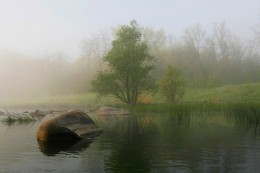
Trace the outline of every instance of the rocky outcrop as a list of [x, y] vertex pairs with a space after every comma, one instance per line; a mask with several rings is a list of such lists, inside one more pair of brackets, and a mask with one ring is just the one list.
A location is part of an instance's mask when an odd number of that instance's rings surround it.
[[102, 107], [98, 109], [96, 113], [99, 115], [103, 116], [110, 115], [129, 115], [129, 111], [128, 111], [124, 109], [120, 109], [112, 107]]
[[95, 136], [102, 132], [102, 131], [89, 116], [85, 113], [81, 111], [75, 110], [65, 113], [60, 115], [52, 119], [42, 123], [39, 128], [37, 134], [37, 139], [41, 141], [45, 141], [64, 140], [71, 140], [75, 139], [86, 138], [91, 136]]
[[42, 118], [47, 115], [46, 113], [37, 109], [37, 110], [31, 113], [31, 116], [37, 118]]

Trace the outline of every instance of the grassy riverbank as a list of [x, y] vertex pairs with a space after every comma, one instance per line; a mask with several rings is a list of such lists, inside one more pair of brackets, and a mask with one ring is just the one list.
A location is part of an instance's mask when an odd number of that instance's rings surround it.
[[[0, 110], [5, 108], [9, 109], [16, 108], [47, 109], [58, 108], [69, 109], [73, 108], [88, 109], [94, 109], [100, 106], [107, 105], [113, 106], [116, 105], [121, 105], [121, 102], [114, 98], [110, 97], [105, 97], [99, 98], [96, 94], [92, 93], [88, 93], [84, 94], [73, 95], [57, 96], [32, 97], [0, 99]], [[255, 84], [232, 85], [215, 88], [207, 88], [187, 89], [184, 97], [181, 103], [210, 103], [216, 104], [237, 103], [251, 102], [256, 103], [260, 103], [260, 82]], [[153, 96], [147, 96], [150, 98], [143, 98], [149, 101], [150, 106], [147, 107], [152, 107], [159, 104], [159, 105], [164, 104], [162, 97], [158, 95]], [[193, 104], [191, 105], [197, 105]]]
[[202, 101], [223, 102], [227, 103], [250, 102], [260, 102], [260, 83], [252, 83], [254, 84], [247, 83], [249, 84], [235, 85], [231, 85], [215, 88], [205, 88], [191, 89], [187, 89], [187, 91], [183, 99], [184, 102], [195, 102]]

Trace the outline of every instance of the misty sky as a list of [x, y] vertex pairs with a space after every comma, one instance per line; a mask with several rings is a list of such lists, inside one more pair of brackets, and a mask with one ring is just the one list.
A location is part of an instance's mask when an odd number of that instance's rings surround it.
[[245, 38], [252, 37], [254, 27], [260, 24], [260, 0], [0, 0], [0, 49], [6, 49], [15, 51], [32, 56], [39, 55], [49, 52], [62, 51], [70, 57], [78, 57], [80, 52], [80, 44], [81, 40], [88, 37], [92, 34], [107, 30], [120, 24], [128, 24], [130, 20], [136, 19], [141, 26], [157, 29], [163, 28], [167, 33], [172, 34], [177, 37], [181, 35], [184, 29], [196, 23], [200, 23], [202, 27], [210, 31], [214, 22], [218, 23], [225, 22], [231, 31]]

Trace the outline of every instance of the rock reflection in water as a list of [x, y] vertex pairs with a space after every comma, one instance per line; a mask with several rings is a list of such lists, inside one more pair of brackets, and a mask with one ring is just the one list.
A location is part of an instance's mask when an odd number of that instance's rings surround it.
[[54, 156], [60, 152], [64, 151], [65, 152], [72, 153], [76, 153], [84, 150], [89, 147], [90, 143], [94, 140], [90, 139], [83, 139], [79, 140], [75, 140], [53, 141], [43, 141], [37, 140], [39, 147], [40, 151], [44, 154], [48, 156]]

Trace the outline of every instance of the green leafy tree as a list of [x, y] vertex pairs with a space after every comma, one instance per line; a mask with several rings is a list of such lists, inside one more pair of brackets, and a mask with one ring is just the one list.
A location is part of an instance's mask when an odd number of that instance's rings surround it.
[[146, 91], [151, 89], [153, 85], [153, 81], [150, 75], [150, 71], [154, 68], [152, 64], [154, 58], [150, 54], [142, 33], [142, 28], [138, 25], [136, 21], [132, 21], [129, 25], [124, 25], [118, 28], [115, 33], [115, 38], [112, 42], [112, 47], [104, 57], [104, 61], [108, 64], [109, 70], [105, 72], [103, 71], [99, 72], [96, 79], [92, 81], [92, 87], [93, 91], [97, 92], [102, 95], [110, 95], [114, 96], [124, 102], [128, 104], [134, 105], [137, 103], [138, 97], [143, 91]]
[[172, 66], [168, 66], [168, 67], [162, 77], [159, 81], [159, 89], [160, 93], [164, 96], [167, 101], [172, 103], [178, 101], [184, 94], [184, 85], [185, 87], [184, 77], [183, 73], [178, 69]]

